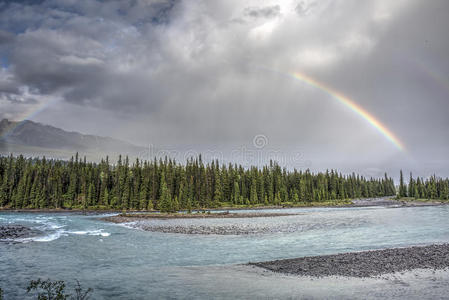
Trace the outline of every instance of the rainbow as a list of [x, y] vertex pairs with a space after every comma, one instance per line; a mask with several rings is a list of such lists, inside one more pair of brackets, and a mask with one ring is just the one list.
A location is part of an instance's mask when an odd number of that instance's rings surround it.
[[17, 122], [13, 125], [8, 128], [5, 132], [1, 133], [0, 134], [0, 139], [5, 138], [6, 138], [17, 128], [25, 122], [38, 114], [56, 102], [60, 100], [59, 98], [53, 98], [53, 99], [43, 102], [38, 103], [38, 105], [34, 105], [24, 111], [20, 116], [16, 116], [15, 119], [21, 120]]
[[338, 91], [304, 74], [298, 72], [294, 72], [289, 74], [296, 79], [301, 81], [309, 85], [317, 88], [326, 93], [343, 104], [354, 112], [360, 116], [370, 124], [376, 129], [385, 137], [397, 148], [402, 151], [405, 149], [404, 146], [398, 138], [384, 125], [379, 121], [371, 114], [364, 109], [352, 100]]
[[[352, 100], [338, 91], [300, 72], [289, 73], [290, 76], [307, 84], [321, 90], [340, 102], [360, 116], [375, 128], [397, 148], [402, 151], [406, 148], [404, 146], [401, 142], [390, 130], [372, 115]], [[49, 101], [42, 103], [36, 108], [36, 107], [22, 115], [22, 122], [17, 122], [17, 124], [0, 135], [0, 139], [5, 137], [26, 120], [42, 111], [55, 102], [60, 100], [56, 98]]]
[[449, 82], [447, 77], [436, 70], [431, 68], [426, 64], [419, 60], [415, 59], [416, 60], [411, 60], [420, 70], [423, 74], [424, 73], [439, 85], [443, 88], [444, 88], [446, 93], [449, 93]]

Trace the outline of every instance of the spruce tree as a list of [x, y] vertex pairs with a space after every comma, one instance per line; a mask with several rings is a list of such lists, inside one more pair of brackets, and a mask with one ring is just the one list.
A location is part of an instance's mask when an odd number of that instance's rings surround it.
[[405, 184], [404, 183], [404, 179], [402, 170], [400, 170], [400, 179], [399, 192], [398, 197], [401, 198], [407, 197], [407, 189]]
[[221, 179], [219, 175], [220, 174], [216, 174], [215, 184], [214, 195], [214, 205], [215, 207], [219, 207], [221, 202], [222, 202], [223, 190]]
[[160, 182], [161, 189], [160, 192], [160, 201], [159, 210], [166, 213], [168, 212], [172, 212], [173, 208], [171, 196], [169, 190], [168, 190], [165, 178], [165, 174], [166, 173], [162, 172]]
[[297, 191], [295, 190], [293, 194], [293, 201], [294, 203], [298, 203], [299, 201], [299, 197]]
[[257, 204], [258, 200], [257, 189], [257, 183], [255, 178], [253, 178], [251, 182], [250, 193], [250, 202], [252, 205]]

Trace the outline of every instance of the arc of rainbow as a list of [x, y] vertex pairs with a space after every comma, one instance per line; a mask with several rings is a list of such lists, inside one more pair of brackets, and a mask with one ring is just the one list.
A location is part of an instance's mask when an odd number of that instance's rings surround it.
[[426, 64], [419, 60], [416, 59], [411, 61], [420, 69], [420, 71], [424, 73], [439, 85], [444, 88], [447, 93], [449, 92], [449, 82], [448, 77], [442, 74], [436, 70], [432, 68], [427, 64]]
[[0, 139], [5, 138], [6, 138], [17, 128], [25, 122], [41, 112], [54, 103], [60, 100], [60, 99], [56, 97], [52, 99], [45, 102], [42, 102], [37, 105], [27, 110], [17, 118], [21, 120], [17, 122], [13, 126], [9, 127], [6, 131], [0, 134]]
[[361, 117], [374, 127], [378, 131], [385, 137], [397, 148], [401, 151], [405, 149], [405, 148], [401, 141], [384, 125], [371, 114], [345, 95], [338, 91], [304, 74], [297, 72], [288, 74], [301, 81], [309, 85], [317, 88], [326, 93], [343, 104]]

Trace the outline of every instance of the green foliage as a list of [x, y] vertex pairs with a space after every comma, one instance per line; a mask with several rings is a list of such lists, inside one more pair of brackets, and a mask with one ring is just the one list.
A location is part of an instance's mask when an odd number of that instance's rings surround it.
[[161, 181], [160, 196], [161, 194], [159, 209], [162, 212], [172, 212], [173, 208], [171, 196], [167, 186], [164, 173], [162, 173], [161, 176]]
[[[200, 158], [189, 159], [183, 166], [170, 159], [147, 161], [136, 160], [132, 165], [127, 158], [120, 157], [115, 165], [111, 165], [108, 158], [98, 163], [87, 162], [77, 155], [69, 161], [64, 161], [41, 159], [26, 159], [21, 156], [0, 157], [0, 207], [19, 208], [64, 208], [136, 210], [158, 209], [164, 212], [220, 207], [226, 205], [242, 206], [281, 205], [288, 202], [297, 203], [324, 202], [334, 200], [344, 202], [348, 199], [370, 197], [391, 196], [396, 194], [393, 180], [386, 175], [380, 179], [367, 178], [354, 174], [345, 176], [333, 170], [322, 173], [313, 173], [308, 170], [302, 171], [288, 171], [272, 161], [269, 166], [245, 168], [238, 165], [220, 165], [217, 161], [206, 165]], [[413, 182], [419, 196], [440, 197], [446, 199], [449, 195], [449, 190], [439, 183], [423, 184], [419, 178]], [[408, 191], [404, 184], [400, 192]]]
[[401, 198], [409, 197], [410, 198], [419, 199], [440, 200], [444, 201], [449, 199], [449, 179], [438, 178], [434, 175], [429, 178], [425, 179], [417, 177], [416, 181], [410, 173], [410, 178], [408, 186], [404, 188], [408, 191], [408, 195], [403, 196], [403, 192], [401, 195]]
[[[34, 291], [37, 292], [37, 300], [63, 300], [67, 299], [80, 300], [88, 300], [93, 290], [91, 287], [86, 290], [84, 290], [78, 280], [76, 280], [76, 285], [74, 289], [74, 295], [66, 294], [65, 290], [66, 286], [65, 281], [52, 281], [49, 279], [45, 280], [40, 279], [36, 280], [32, 280], [27, 288], [27, 293], [30, 293]], [[0, 290], [0, 300], [2, 300], [1, 288]]]
[[44, 281], [44, 280], [39, 279], [37, 280], [32, 280], [27, 288], [27, 293], [30, 293], [32, 291], [37, 291], [37, 300], [61, 300], [68, 299], [69, 295], [65, 294], [65, 285], [64, 281], [55, 281], [53, 282], [49, 279]]
[[76, 281], [77, 283], [75, 289], [75, 294], [72, 298], [72, 299], [77, 300], [88, 300], [90, 296], [88, 295], [90, 294], [94, 291], [93, 290], [92, 288], [88, 288], [88, 289], [84, 291], [81, 285], [77, 279]]
[[3, 291], [0, 287], [0, 300], [3, 300]]
[[404, 182], [404, 179], [402, 169], [400, 172], [400, 179], [399, 192], [398, 197], [400, 198], [407, 197], [407, 187]]

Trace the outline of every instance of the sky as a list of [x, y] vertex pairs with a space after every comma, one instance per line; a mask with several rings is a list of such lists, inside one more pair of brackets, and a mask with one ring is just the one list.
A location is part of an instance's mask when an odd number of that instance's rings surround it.
[[[119, 0], [115, 1], [49, 0], [45, 1], [0, 1], [0, 117], [15, 120], [29, 119], [69, 130], [118, 138], [181, 158], [199, 153], [248, 164], [262, 165], [272, 158], [289, 168], [310, 168], [314, 170], [337, 168], [345, 172], [357, 171], [368, 176], [380, 176], [385, 170], [396, 176], [400, 168], [421, 176], [434, 174], [449, 176], [449, 117], [449, 2], [445, 0], [420, 1], [298, 0], [273, 1], [209, 0]], [[360, 109], [355, 110], [341, 99], [348, 99]], [[384, 129], [369, 121], [367, 115]]]

